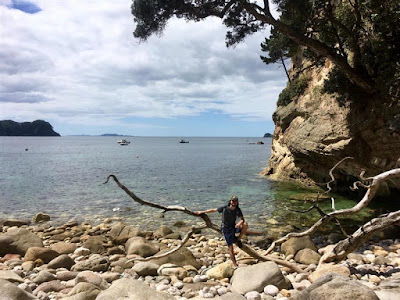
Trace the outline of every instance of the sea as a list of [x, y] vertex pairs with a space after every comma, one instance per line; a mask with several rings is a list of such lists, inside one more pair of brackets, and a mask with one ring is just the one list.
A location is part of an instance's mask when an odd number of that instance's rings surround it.
[[[288, 230], [308, 226], [318, 218], [318, 214], [300, 214], [294, 210], [307, 209], [311, 204], [304, 200], [308, 194], [316, 193], [291, 183], [274, 182], [259, 174], [268, 165], [272, 138], [236, 137], [184, 137], [189, 143], [179, 143], [180, 137], [124, 137], [130, 141], [130, 145], [122, 146], [116, 142], [123, 137], [108, 136], [65, 136], [63, 137], [0, 137], [0, 219], [9, 218], [30, 219], [39, 211], [50, 215], [52, 221], [61, 223], [72, 220], [100, 223], [106, 218], [120, 219], [126, 223], [151, 230], [163, 224], [171, 225], [179, 221], [184, 221], [188, 225], [196, 223], [200, 219], [174, 212], [163, 213], [159, 210], [135, 203], [113, 180], [104, 185], [107, 176], [113, 174], [123, 184], [142, 199], [163, 205], [180, 205], [196, 211], [219, 207], [227, 204], [230, 197], [234, 195], [239, 196], [239, 203], [246, 219], [252, 228], [263, 231], [274, 227]], [[336, 207], [341, 208], [354, 206], [354, 200], [337, 196]], [[219, 222], [220, 217], [217, 212], [212, 217], [215, 222]], [[330, 200], [325, 206], [329, 210]], [[264, 144], [256, 144], [260, 140]]]

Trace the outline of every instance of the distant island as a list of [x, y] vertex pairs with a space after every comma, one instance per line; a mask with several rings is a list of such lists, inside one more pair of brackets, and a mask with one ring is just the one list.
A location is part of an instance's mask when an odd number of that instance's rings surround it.
[[0, 136], [60, 136], [60, 134], [54, 131], [52, 125], [46, 121], [40, 120], [36, 120], [32, 122], [24, 122], [20, 123], [10, 120], [2, 120], [0, 123]]
[[122, 135], [113, 133], [106, 133], [104, 134], [99, 135], [102, 136], [124, 136], [126, 135]]
[[265, 133], [264, 136], [264, 138], [272, 138], [273, 136], [273, 134], [267, 133]]

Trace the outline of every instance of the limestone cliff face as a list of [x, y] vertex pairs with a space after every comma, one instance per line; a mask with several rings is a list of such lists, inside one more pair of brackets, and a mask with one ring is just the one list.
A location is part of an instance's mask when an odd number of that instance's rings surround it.
[[[348, 183], [352, 183], [359, 175], [362, 169], [367, 170], [366, 175], [371, 176], [395, 167], [400, 167], [400, 106], [399, 101], [375, 98], [364, 99], [362, 103], [350, 102], [341, 107], [335, 97], [322, 92], [323, 83], [332, 67], [328, 61], [323, 67], [309, 69], [306, 73], [310, 80], [305, 92], [286, 106], [279, 106], [274, 114], [275, 129], [269, 165], [264, 174], [276, 179], [293, 179], [298, 180], [308, 185], [329, 181], [329, 171], [338, 161], [347, 156], [355, 158], [340, 165], [335, 174], [338, 180], [338, 186], [345, 184], [344, 188], [348, 189]], [[400, 189], [399, 182], [392, 182], [390, 186]]]

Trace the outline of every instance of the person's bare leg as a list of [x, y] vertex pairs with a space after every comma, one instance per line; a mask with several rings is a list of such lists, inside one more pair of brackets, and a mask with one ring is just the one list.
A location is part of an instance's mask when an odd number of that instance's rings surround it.
[[238, 266], [236, 260], [233, 248], [233, 245], [229, 245], [231, 246], [228, 246], [229, 254], [235, 268], [236, 267]]
[[245, 224], [244, 222], [241, 228], [240, 235], [239, 233], [238, 239], [241, 239], [243, 235], [245, 235], [247, 232], [248, 227], [248, 223], [245, 222]]

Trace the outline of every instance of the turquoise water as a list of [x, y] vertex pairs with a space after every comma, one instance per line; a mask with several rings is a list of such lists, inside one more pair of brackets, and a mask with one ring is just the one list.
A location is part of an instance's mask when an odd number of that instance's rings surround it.
[[[135, 203], [113, 182], [103, 185], [108, 174], [115, 174], [121, 182], [143, 199], [166, 205], [182, 205], [194, 210], [200, 210], [218, 207], [224, 205], [232, 195], [237, 195], [246, 218], [252, 227], [261, 230], [275, 226], [305, 226], [310, 223], [309, 217], [288, 212], [285, 207], [305, 208], [309, 205], [301, 201], [290, 199], [290, 195], [305, 192], [296, 186], [274, 182], [258, 175], [267, 165], [270, 154], [271, 138], [203, 138], [199, 137], [185, 138], [191, 142], [187, 144], [177, 143], [181, 138], [169, 137], [129, 137], [131, 144], [127, 146], [121, 146], [117, 143], [118, 137], [0, 137], [0, 217], [30, 218], [38, 212], [42, 211], [48, 213], [54, 220], [62, 222], [72, 218], [99, 222], [108, 217], [121, 217], [127, 223], [154, 228], [163, 223], [169, 223], [188, 218], [177, 213], [167, 213], [162, 220], [159, 211]], [[346, 199], [338, 199], [338, 205], [355, 205]], [[249, 144], [263, 139], [264, 145]], [[219, 223], [219, 215], [214, 215], [214, 220]]]

